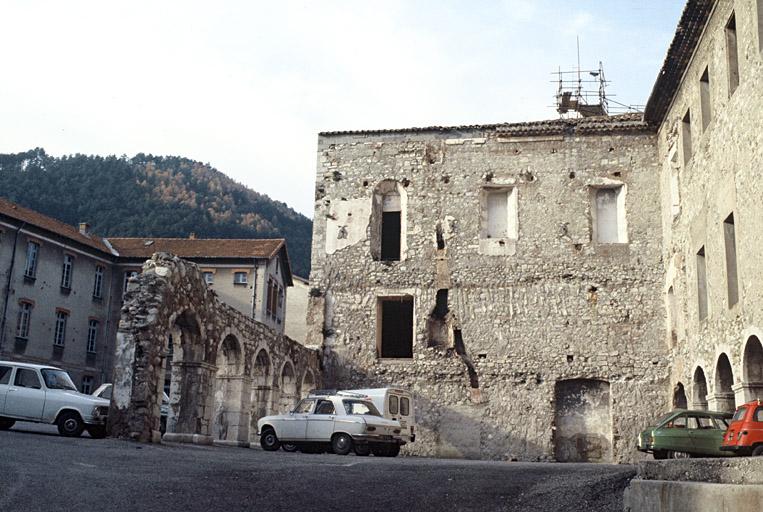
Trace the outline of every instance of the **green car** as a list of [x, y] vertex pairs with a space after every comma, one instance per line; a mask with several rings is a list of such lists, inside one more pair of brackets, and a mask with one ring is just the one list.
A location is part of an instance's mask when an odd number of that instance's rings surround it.
[[650, 426], [640, 433], [638, 439], [638, 450], [644, 452], [651, 452], [655, 459], [698, 457], [728, 456], [729, 452], [720, 451], [725, 431], [733, 414], [720, 412], [676, 409], [659, 418], [655, 423], [656, 426]]

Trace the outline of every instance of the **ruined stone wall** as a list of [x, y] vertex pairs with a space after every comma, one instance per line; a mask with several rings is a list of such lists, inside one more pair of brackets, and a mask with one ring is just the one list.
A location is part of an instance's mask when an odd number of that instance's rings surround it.
[[[720, 0], [712, 14], [676, 96], [659, 131], [659, 157], [662, 165], [664, 246], [666, 274], [665, 296], [668, 310], [673, 312], [668, 331], [674, 363], [671, 383], [684, 387], [689, 406], [732, 411], [734, 405], [763, 395], [763, 290], [760, 277], [763, 267], [763, 181], [760, 176], [763, 165], [763, 96], [763, 66], [760, 15], [755, 0]], [[731, 213], [734, 218], [739, 296], [736, 305], [729, 300], [727, 262], [724, 222]], [[735, 16], [739, 78], [739, 86], [731, 93], [729, 69], [729, 47], [726, 30], [733, 9]], [[697, 252], [704, 246], [707, 280], [708, 314], [700, 319]], [[701, 78], [706, 69], [709, 80], [708, 109], [702, 109]], [[683, 124], [689, 111], [690, 128]], [[684, 151], [688, 137], [692, 151]], [[707, 111], [710, 119], [702, 123]]]
[[197, 265], [167, 254], [158, 253], [145, 263], [140, 275], [130, 280], [124, 302], [117, 338], [112, 405], [109, 418], [111, 434], [143, 441], [158, 441], [160, 437], [160, 408], [163, 387], [169, 386], [169, 411], [164, 439], [201, 443], [217, 442], [246, 445], [256, 436], [256, 420], [263, 415], [280, 412], [294, 404], [303, 392], [321, 384], [320, 362], [317, 351], [308, 349], [220, 301], [213, 290], [208, 288]]
[[[323, 343], [326, 384], [347, 388], [394, 384], [408, 386], [416, 393], [419, 430], [415, 444], [405, 448], [409, 453], [460, 457], [531, 460], [554, 459], [557, 383], [572, 379], [609, 383], [609, 410], [591, 416], [597, 424], [582, 427], [580, 445], [583, 452], [604, 442], [611, 444], [603, 460], [628, 461], [636, 457], [633, 446], [637, 430], [667, 407], [668, 365], [663, 316], [659, 172], [655, 136], [642, 127], [628, 132], [576, 133], [574, 123], [529, 135], [495, 128], [322, 135], [319, 144], [307, 344]], [[378, 297], [410, 295], [414, 303], [414, 338], [412, 359], [377, 358]], [[374, 191], [382, 188], [400, 194], [403, 211], [402, 261], [375, 261]], [[622, 186], [627, 242], [601, 245], [593, 241], [592, 194], [600, 187]], [[516, 192], [517, 237], [498, 240], [483, 237], [484, 188], [504, 186]], [[438, 290], [449, 290], [443, 329], [432, 328]], [[601, 400], [602, 394], [577, 396], [581, 406]]]

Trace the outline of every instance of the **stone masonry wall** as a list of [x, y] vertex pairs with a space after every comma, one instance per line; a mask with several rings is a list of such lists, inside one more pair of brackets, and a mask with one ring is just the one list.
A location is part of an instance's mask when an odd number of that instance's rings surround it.
[[[662, 167], [663, 224], [666, 240], [663, 256], [666, 274], [665, 297], [672, 286], [675, 299], [673, 318], [669, 319], [672, 333], [673, 385], [683, 384], [690, 406], [726, 410], [756, 397], [763, 398], [763, 294], [760, 277], [763, 266], [763, 181], [760, 176], [763, 165], [763, 95], [763, 65], [760, 14], [754, 0], [719, 0], [659, 132], [659, 156]], [[731, 305], [727, 291], [728, 275], [723, 223], [733, 213], [735, 226], [739, 301]], [[739, 87], [732, 93], [729, 86], [728, 46], [725, 30], [733, 10], [736, 22], [739, 74]], [[704, 245], [707, 273], [708, 315], [701, 320], [698, 307], [697, 252]], [[707, 68], [709, 78], [709, 122], [704, 129], [699, 80]], [[691, 153], [683, 152], [685, 138], [682, 122], [688, 110], [690, 114]], [[693, 382], [698, 374], [705, 374], [707, 396], [703, 397], [701, 387]], [[723, 369], [721, 362], [724, 354], [729, 359], [732, 387]]]
[[308, 349], [220, 301], [213, 290], [207, 287], [197, 265], [164, 253], [157, 253], [143, 265], [142, 273], [129, 281], [118, 332], [112, 405], [109, 418], [112, 435], [155, 442], [160, 439], [160, 407], [167, 360], [171, 360], [172, 381], [165, 439], [202, 443], [217, 442], [247, 446], [256, 434], [256, 418], [295, 403], [301, 394], [322, 383], [318, 351]]
[[[459, 457], [534, 460], [553, 460], [555, 449], [555, 388], [568, 379], [609, 383], [609, 410], [598, 411], [596, 431], [607, 431], [611, 449], [603, 460], [630, 461], [637, 457], [634, 448], [635, 433], [649, 420], [667, 408], [668, 365], [662, 301], [660, 190], [655, 137], [642, 125], [620, 132], [608, 129], [605, 119], [600, 133], [579, 134], [574, 123], [551, 123], [549, 130], [531, 135], [496, 127], [321, 135], [319, 145], [307, 344], [323, 344], [326, 385], [348, 388], [396, 384], [410, 387], [416, 394], [419, 429], [416, 442], [405, 448], [409, 453]], [[403, 192], [405, 237], [402, 262], [373, 261], [373, 190], [384, 180], [393, 180]], [[413, 359], [377, 358], [377, 298], [402, 294], [414, 297]], [[504, 185], [517, 191], [518, 238], [504, 241], [481, 239], [481, 189]], [[607, 186], [623, 186], [628, 243], [602, 244], [593, 242], [592, 191]], [[439, 289], [448, 289], [448, 327], [461, 329], [463, 350], [454, 341], [452, 331], [446, 343], [432, 348], [428, 326]]]

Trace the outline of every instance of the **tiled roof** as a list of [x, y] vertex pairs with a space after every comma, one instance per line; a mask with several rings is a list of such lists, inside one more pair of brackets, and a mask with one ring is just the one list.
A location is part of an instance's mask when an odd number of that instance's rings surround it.
[[717, 0], [688, 0], [677, 27], [676, 32], [645, 108], [645, 120], [652, 125], [659, 125], [663, 120], [679, 86], [703, 31], [713, 7]]
[[85, 235], [80, 233], [78, 229], [70, 225], [32, 210], [11, 202], [0, 197], [0, 214], [7, 216], [57, 235], [62, 236], [110, 255], [113, 253], [100, 237], [93, 235]]
[[564, 134], [595, 134], [628, 131], [646, 131], [651, 128], [644, 122], [642, 113], [629, 113], [624, 114], [573, 119], [560, 119], [528, 122], [451, 126], [434, 126], [417, 128], [387, 129], [348, 131], [321, 132], [319, 136], [389, 134], [432, 132], [441, 133], [482, 130], [495, 132], [500, 135], [521, 136]]
[[108, 241], [118, 253], [120, 257], [150, 258], [155, 252], [167, 252], [183, 258], [273, 258], [285, 244], [284, 239], [200, 239], [178, 238], [113, 238], [109, 237]]

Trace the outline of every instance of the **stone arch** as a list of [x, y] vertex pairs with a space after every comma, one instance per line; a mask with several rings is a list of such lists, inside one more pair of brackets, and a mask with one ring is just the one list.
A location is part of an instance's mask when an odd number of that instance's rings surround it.
[[761, 397], [761, 388], [763, 388], [763, 344], [757, 336], [752, 335], [747, 340], [744, 348], [742, 362], [742, 377], [743, 383], [747, 386], [755, 386], [757, 393], [751, 399]]
[[217, 369], [215, 379], [213, 436], [216, 441], [223, 441], [236, 443], [247, 438], [248, 418], [244, 418], [242, 406], [245, 379], [243, 350], [239, 340], [234, 334], [227, 334], [217, 349], [216, 365]]
[[304, 398], [314, 389], [316, 388], [315, 378], [312, 371], [308, 369], [305, 373], [301, 381], [300, 391], [301, 390], [300, 397]]
[[707, 382], [705, 373], [701, 366], [697, 366], [694, 372], [692, 382], [692, 409], [707, 410], [708, 406], [707, 399]]
[[389, 179], [379, 182], [374, 189], [372, 197], [370, 244], [371, 255], [374, 260], [384, 260], [393, 261], [405, 259], [407, 247], [407, 192], [402, 184], [394, 180]]
[[298, 397], [297, 382], [294, 366], [288, 359], [283, 365], [280, 373], [279, 380], [280, 397], [279, 404], [279, 413], [285, 413], [291, 410], [296, 403]]
[[712, 409], [724, 412], [733, 412], [735, 409], [735, 400], [732, 388], [734, 381], [733, 373], [729, 358], [723, 351], [718, 357], [715, 368], [714, 383], [714, 393], [710, 398]]
[[272, 392], [272, 362], [267, 350], [261, 347], [256, 353], [252, 367], [251, 419], [250, 433], [250, 438], [256, 434], [257, 430], [257, 422], [260, 418], [268, 415], [270, 410], [270, 403]]
[[675, 386], [673, 390], [673, 408], [688, 409], [688, 402], [684, 386], [680, 381]]

